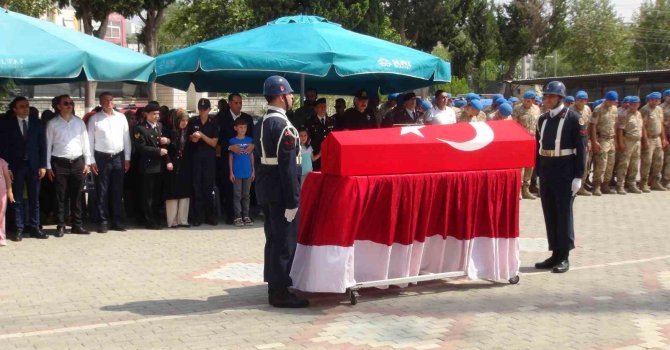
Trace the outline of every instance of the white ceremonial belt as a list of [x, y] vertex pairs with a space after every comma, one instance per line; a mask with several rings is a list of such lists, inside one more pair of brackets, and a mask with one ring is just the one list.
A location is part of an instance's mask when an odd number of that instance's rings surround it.
[[[278, 158], [274, 157], [262, 157], [261, 160], [261, 164], [266, 165], [274, 165], [274, 166], [278, 165]], [[301, 162], [299, 159], [296, 159], [296, 164], [300, 166]]]
[[539, 151], [539, 155], [547, 157], [559, 157], [572, 155], [576, 154], [576, 149], [562, 149], [558, 152], [552, 149], [553, 150], [546, 150], [542, 149], [540, 150]]

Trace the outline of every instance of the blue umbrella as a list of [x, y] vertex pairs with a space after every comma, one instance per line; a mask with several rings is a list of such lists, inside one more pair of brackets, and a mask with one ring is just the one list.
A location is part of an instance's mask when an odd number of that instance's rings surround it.
[[42, 20], [5, 10], [0, 10], [0, 81], [10, 78], [20, 84], [45, 84], [87, 80], [92, 81], [112, 81], [145, 82], [151, 81], [154, 76], [155, 60], [153, 58], [88, 35]]
[[157, 82], [184, 90], [193, 82], [197, 91], [233, 91], [255, 93], [261, 93], [263, 80], [270, 75], [278, 74], [287, 78], [295, 88], [299, 86], [300, 78], [304, 79], [305, 86], [316, 88], [321, 92], [351, 94], [362, 88], [374, 93], [379, 90], [383, 93], [408, 90], [448, 82], [451, 77], [449, 63], [432, 55], [400, 45], [350, 31], [321, 17], [300, 15], [280, 18], [260, 27], [198, 44], [157, 57], [156, 64]]

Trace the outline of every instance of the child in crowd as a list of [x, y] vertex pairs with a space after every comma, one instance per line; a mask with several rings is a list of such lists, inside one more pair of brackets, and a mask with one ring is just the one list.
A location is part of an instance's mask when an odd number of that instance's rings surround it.
[[307, 174], [313, 170], [312, 162], [318, 160], [321, 155], [320, 153], [315, 155], [313, 152], [313, 148], [311, 147], [307, 129], [302, 126], [299, 130], [300, 148], [302, 172], [301, 181], [301, 189], [307, 176]]
[[0, 246], [6, 246], [5, 214], [5, 209], [7, 205], [7, 201], [14, 204], [14, 197], [13, 195], [11, 178], [9, 173], [8, 164], [4, 159], [0, 158]]
[[253, 222], [249, 216], [250, 196], [250, 190], [251, 184], [255, 177], [254, 162], [254, 158], [249, 154], [243, 153], [253, 143], [253, 139], [246, 136], [247, 128], [246, 120], [243, 118], [237, 118], [234, 123], [234, 129], [237, 135], [229, 140], [229, 145], [239, 145], [241, 149], [242, 153], [238, 154], [233, 152], [229, 152], [229, 164], [230, 172], [229, 176], [230, 180], [233, 184], [233, 205], [235, 218], [233, 222], [235, 226], [253, 225]]

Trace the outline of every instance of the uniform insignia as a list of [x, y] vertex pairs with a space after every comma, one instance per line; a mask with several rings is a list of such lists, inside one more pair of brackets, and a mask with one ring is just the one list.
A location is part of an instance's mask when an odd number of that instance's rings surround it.
[[136, 132], [134, 136], [136, 139], [140, 139], [141, 136], [140, 132]]

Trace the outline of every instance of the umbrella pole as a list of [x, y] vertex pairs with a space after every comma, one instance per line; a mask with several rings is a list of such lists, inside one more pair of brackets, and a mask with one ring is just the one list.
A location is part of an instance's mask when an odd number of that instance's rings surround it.
[[301, 108], [304, 104], [305, 98], [305, 79], [304, 74], [301, 74], [300, 77], [300, 95], [301, 97], [300, 102]]

